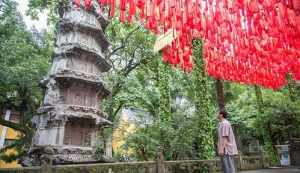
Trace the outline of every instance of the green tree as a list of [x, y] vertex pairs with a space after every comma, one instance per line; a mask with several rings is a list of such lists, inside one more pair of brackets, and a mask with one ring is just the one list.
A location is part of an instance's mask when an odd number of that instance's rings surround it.
[[[0, 124], [11, 128], [21, 132], [20, 140], [15, 141], [12, 145], [7, 146], [1, 150], [1, 157], [7, 157], [3, 153], [10, 148], [16, 148], [19, 155], [22, 155], [30, 145], [33, 132], [30, 121], [42, 99], [42, 90], [39, 88], [38, 83], [46, 73], [48, 68], [48, 62], [52, 52], [47, 39], [47, 34], [38, 38], [36, 34], [42, 34], [40, 33], [33, 33], [27, 30], [21, 16], [17, 11], [15, 1], [9, 0], [4, 0], [3, 7], [0, 9], [4, 12], [0, 14], [0, 75], [0, 104], [1, 110], [12, 109], [20, 112], [21, 121], [18, 123], [7, 121], [1, 116], [0, 120]], [[12, 156], [12, 158], [16, 158], [16, 156]]]
[[246, 148], [251, 140], [256, 140], [257, 138], [264, 147], [268, 159], [273, 164], [278, 164], [278, 160], [275, 145], [283, 144], [291, 138], [300, 136], [299, 129], [299, 107], [296, 102], [294, 102], [290, 99], [290, 95], [285, 90], [288, 88], [285, 88], [280, 91], [276, 91], [255, 87], [236, 85], [236, 84], [231, 87], [232, 92], [237, 92], [237, 97], [231, 100], [227, 105], [227, 109], [230, 114], [230, 119], [233, 124], [239, 125], [240, 136], [243, 145], [240, 149], [246, 154], [247, 153]]
[[[194, 151], [193, 144], [195, 131], [198, 130], [195, 121], [193, 113], [193, 104], [188, 97], [194, 93], [189, 90], [190, 86], [189, 83], [190, 75], [176, 69], [168, 70], [168, 83], [165, 82], [161, 83], [162, 81], [158, 74], [158, 63], [161, 61], [159, 55], [147, 64], [140, 67], [130, 75], [122, 92], [128, 92], [125, 96], [129, 99], [125, 107], [142, 110], [142, 112], [137, 115], [139, 119], [144, 119], [147, 121], [138, 121], [137, 124], [138, 129], [133, 134], [129, 135], [124, 146], [125, 150], [131, 149], [134, 151], [132, 157], [138, 160], [150, 160], [155, 158], [158, 146], [163, 147], [165, 159], [170, 160], [197, 158]], [[170, 99], [166, 102], [161, 102], [161, 85], [168, 85], [167, 87], [163, 87], [163, 91], [167, 91]], [[160, 116], [159, 107], [164, 106], [167, 102], [167, 109], [170, 115], [166, 118]]]
[[106, 30], [106, 34], [111, 44], [110, 49], [106, 56], [106, 59], [109, 60], [112, 67], [111, 71], [105, 75], [105, 80], [108, 84], [109, 88], [111, 88], [111, 93], [102, 106], [105, 111], [109, 116], [109, 120], [114, 121], [118, 120], [117, 116], [119, 112], [126, 104], [127, 98], [123, 98], [127, 95], [121, 90], [126, 90], [126, 86], [131, 74], [132, 73], [142, 66], [144, 66], [157, 56], [153, 54], [152, 47], [155, 39], [154, 35], [151, 35], [146, 29], [142, 28], [139, 24], [135, 24], [129, 25], [120, 23], [116, 17], [110, 23]]

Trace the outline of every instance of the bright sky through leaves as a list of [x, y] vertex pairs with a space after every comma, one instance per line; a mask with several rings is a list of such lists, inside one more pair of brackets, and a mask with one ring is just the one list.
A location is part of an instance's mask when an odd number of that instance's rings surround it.
[[26, 16], [26, 11], [28, 8], [28, 0], [17, 0], [18, 6], [18, 10], [19, 10], [23, 17], [24, 21], [29, 29], [34, 26], [36, 28], [40, 31], [47, 28], [47, 14], [45, 13], [40, 13], [39, 18], [39, 20], [32, 20], [30, 16]]

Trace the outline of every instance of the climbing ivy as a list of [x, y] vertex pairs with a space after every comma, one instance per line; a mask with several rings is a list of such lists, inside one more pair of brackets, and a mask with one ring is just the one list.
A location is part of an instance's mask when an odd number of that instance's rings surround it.
[[208, 78], [206, 74], [205, 74], [203, 57], [202, 46], [202, 41], [196, 38], [193, 42], [193, 50], [195, 67], [193, 71], [195, 97], [194, 103], [196, 108], [196, 115], [200, 117], [197, 118], [199, 130], [197, 134], [197, 142], [199, 157], [201, 159], [210, 159], [214, 157], [214, 151], [213, 128], [213, 124], [211, 120], [210, 113], [210, 102], [209, 95], [210, 95], [208, 87]]
[[164, 63], [160, 60], [158, 63], [158, 85], [160, 94], [159, 107], [159, 116], [161, 121], [164, 122], [169, 121], [171, 117], [171, 108], [170, 99], [171, 101], [170, 90], [169, 82], [170, 74], [170, 67], [169, 65]]
[[287, 75], [288, 85], [287, 87], [289, 91], [289, 96], [291, 101], [294, 102], [297, 100], [297, 95], [296, 91], [297, 89], [296, 85], [297, 86], [295, 81], [291, 75], [289, 74]]
[[[276, 156], [276, 151], [275, 151], [273, 146], [272, 141], [269, 134], [267, 133], [265, 128], [261, 127], [259, 129], [261, 132], [264, 142], [264, 151], [266, 152], [267, 158], [271, 163], [273, 165], [277, 164], [278, 163], [278, 159]], [[255, 87], [255, 93], [257, 104], [258, 111], [258, 115], [257, 119], [260, 119], [262, 122], [263, 120], [263, 116], [262, 116], [264, 113], [264, 104], [262, 92], [260, 87], [256, 86]], [[259, 124], [259, 126], [262, 126], [264, 124]]]
[[170, 68], [169, 64], [164, 64], [159, 58], [158, 63], [158, 71], [157, 69], [158, 74], [157, 83], [158, 81], [159, 97], [159, 113], [158, 111], [159, 117], [158, 121], [159, 120], [158, 124], [160, 136], [159, 139], [159, 147], [162, 147], [163, 151], [166, 151], [169, 146], [168, 137], [168, 133], [173, 130], [171, 130], [170, 122], [171, 116], [171, 99], [169, 82], [170, 78]]

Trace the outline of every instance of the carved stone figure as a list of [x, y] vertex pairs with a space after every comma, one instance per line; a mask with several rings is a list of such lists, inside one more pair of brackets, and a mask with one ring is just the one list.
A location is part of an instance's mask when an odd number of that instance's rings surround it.
[[[48, 75], [41, 83], [46, 88], [44, 103], [38, 111], [40, 114], [32, 119], [37, 128], [32, 149], [30, 158], [25, 159], [27, 166], [29, 161], [34, 165], [42, 163], [37, 159], [41, 159], [45, 156], [50, 157], [55, 164], [97, 162], [98, 160], [94, 157], [96, 144], [105, 143], [105, 140], [97, 135], [105, 126], [111, 124], [107, 119], [106, 114], [99, 109], [100, 99], [106, 97], [110, 92], [105, 86], [101, 78], [102, 74], [110, 69], [110, 65], [105, 61], [104, 54], [108, 48], [109, 44], [104, 35], [104, 31], [108, 22], [103, 15], [98, 15], [96, 3], [91, 9], [87, 10], [83, 8], [77, 9], [71, 0], [69, 4], [60, 9], [60, 17], [59, 28], [55, 45], [53, 63]], [[94, 140], [103, 140], [98, 142]], [[108, 152], [107, 155], [112, 155]], [[44, 152], [51, 150], [51, 152]]]

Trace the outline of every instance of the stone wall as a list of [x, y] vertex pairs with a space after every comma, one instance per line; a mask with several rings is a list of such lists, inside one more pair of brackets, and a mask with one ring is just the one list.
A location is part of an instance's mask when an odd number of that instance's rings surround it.
[[[164, 169], [164, 173], [198, 173], [207, 170], [208, 172], [215, 173], [220, 172], [221, 168], [220, 160], [216, 159], [217, 160], [194, 160], [172, 161], [164, 161], [163, 163], [159, 163], [155, 161], [141, 162], [124, 162], [118, 163], [96, 164], [72, 165], [64, 165], [54, 166], [50, 169], [49, 166], [41, 167], [24, 168], [16, 169], [0, 169], [0, 172], [7, 173], [158, 173], [157, 170], [158, 170], [157, 165], [163, 164]], [[236, 164], [239, 170], [248, 170], [259, 169], [263, 168], [263, 160], [261, 156], [254, 156], [248, 157], [236, 158], [237, 164]]]

